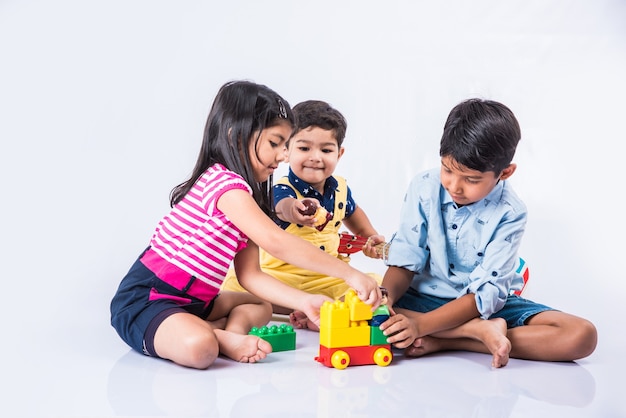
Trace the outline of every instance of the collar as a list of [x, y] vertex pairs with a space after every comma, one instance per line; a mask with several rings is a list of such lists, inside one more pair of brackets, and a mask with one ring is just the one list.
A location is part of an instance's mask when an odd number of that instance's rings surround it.
[[337, 180], [332, 176], [326, 179], [324, 187], [324, 192], [323, 196], [308, 183], [300, 178], [294, 174], [291, 168], [289, 168], [288, 178], [291, 185], [293, 185], [297, 190], [297, 191], [305, 197], [314, 197], [321, 201], [326, 197], [333, 194], [338, 185]]

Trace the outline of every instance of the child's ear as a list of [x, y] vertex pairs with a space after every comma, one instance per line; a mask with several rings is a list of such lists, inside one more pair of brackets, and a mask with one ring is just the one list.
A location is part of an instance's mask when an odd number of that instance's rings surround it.
[[516, 163], [511, 163], [510, 165], [503, 170], [499, 177], [501, 180], [505, 180], [511, 177], [515, 171], [517, 167]]
[[338, 156], [338, 161], [341, 158], [344, 153], [345, 149], [344, 147], [340, 147], [339, 149]]

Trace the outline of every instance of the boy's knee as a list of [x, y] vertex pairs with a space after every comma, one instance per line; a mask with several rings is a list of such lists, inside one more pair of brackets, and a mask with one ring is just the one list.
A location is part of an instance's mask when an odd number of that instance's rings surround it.
[[594, 324], [587, 320], [581, 320], [578, 328], [579, 342], [577, 352], [578, 350], [578, 359], [583, 358], [588, 356], [594, 352], [597, 345], [597, 330]]

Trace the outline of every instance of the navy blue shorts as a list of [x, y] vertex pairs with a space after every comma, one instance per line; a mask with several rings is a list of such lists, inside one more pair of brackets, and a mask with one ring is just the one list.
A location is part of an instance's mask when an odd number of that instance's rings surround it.
[[[493, 314], [490, 318], [502, 318], [506, 320], [508, 328], [512, 328], [525, 325], [527, 320], [538, 313], [555, 309], [529, 300], [516, 295], [510, 295], [507, 300], [504, 307], [499, 311]], [[418, 293], [415, 289], [410, 288], [393, 306], [423, 313], [431, 311], [455, 299], [442, 298]]]
[[[160, 279], [140, 261], [143, 253], [141, 254], [122, 281], [110, 304], [111, 318], [111, 324], [123, 340], [132, 348], [146, 355], [158, 357], [154, 349], [154, 335], [160, 324], [169, 316], [178, 312], [185, 312], [193, 314], [203, 319], [207, 318], [213, 307], [215, 298], [209, 303], [189, 295], [173, 287]], [[173, 296], [172, 297], [154, 300], [150, 300], [151, 291]]]

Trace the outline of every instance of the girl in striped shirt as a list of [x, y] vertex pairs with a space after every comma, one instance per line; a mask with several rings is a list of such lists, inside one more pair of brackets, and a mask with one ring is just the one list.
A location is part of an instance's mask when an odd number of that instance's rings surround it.
[[[328, 297], [304, 292], [290, 287], [262, 271], [259, 265], [259, 245], [274, 256], [302, 268], [341, 278], [356, 291], [361, 299], [375, 308], [380, 304], [381, 292], [375, 280], [303, 240], [284, 231], [272, 221], [273, 209], [271, 192], [273, 172], [285, 157], [285, 144], [292, 133], [295, 121], [288, 103], [266, 86], [246, 81], [228, 82], [220, 88], [208, 117], [201, 150], [191, 177], [173, 189], [170, 198], [172, 209], [158, 224], [148, 246], [133, 265], [121, 283], [111, 303], [111, 323], [122, 339], [134, 349], [147, 355], [167, 359], [184, 366], [202, 369], [210, 367], [220, 353], [236, 361], [254, 363], [266, 357], [272, 350], [270, 343], [248, 333], [253, 326], [259, 327], [268, 323], [272, 314], [272, 303], [302, 311], [319, 325], [319, 307]], [[219, 291], [231, 262], [241, 283], [250, 293]]]

